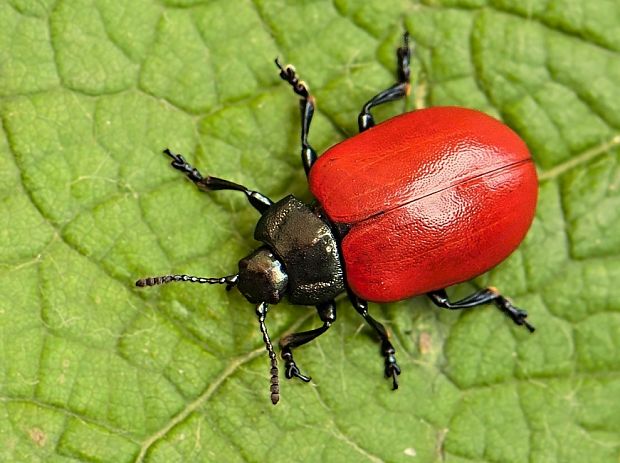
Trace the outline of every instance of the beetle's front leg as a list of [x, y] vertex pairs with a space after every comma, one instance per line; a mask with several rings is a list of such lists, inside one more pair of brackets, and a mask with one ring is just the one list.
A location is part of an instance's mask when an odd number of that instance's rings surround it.
[[311, 341], [325, 332], [336, 320], [336, 308], [335, 303], [333, 300], [326, 303], [317, 305], [316, 308], [320, 318], [323, 322], [323, 326], [313, 330], [297, 333], [290, 334], [283, 337], [280, 341], [281, 355], [285, 363], [285, 375], [288, 380], [295, 376], [305, 382], [309, 382], [311, 378], [302, 374], [296, 364], [293, 358], [292, 349], [298, 347]]
[[261, 213], [265, 212], [273, 203], [268, 197], [256, 191], [250, 190], [244, 186], [230, 181], [215, 177], [209, 176], [203, 176], [197, 169], [187, 162], [182, 155], [173, 153], [169, 149], [165, 149], [164, 153], [172, 159], [171, 166], [182, 173], [198, 187], [202, 191], [228, 190], [239, 191], [244, 193], [251, 205]]
[[389, 339], [387, 331], [383, 325], [372, 317], [370, 315], [368, 311], [368, 303], [355, 295], [348, 289], [348, 296], [354, 308], [377, 333], [379, 336], [381, 343], [381, 352], [385, 359], [385, 368], [384, 372], [386, 378], [391, 378], [393, 383], [393, 390], [398, 389], [398, 383], [397, 376], [401, 374], [401, 370], [397, 363], [395, 356], [395, 350]]
[[289, 65], [283, 68], [278, 59], [274, 60], [280, 71], [280, 77], [291, 85], [295, 93], [301, 97], [300, 101], [301, 119], [301, 146], [302, 144], [301, 155], [302, 161], [306, 175], [308, 175], [312, 166], [317, 159], [316, 151], [312, 148], [308, 141], [308, 134], [315, 108], [315, 101], [313, 96], [309, 92], [307, 85], [302, 81], [298, 77], [293, 66]]

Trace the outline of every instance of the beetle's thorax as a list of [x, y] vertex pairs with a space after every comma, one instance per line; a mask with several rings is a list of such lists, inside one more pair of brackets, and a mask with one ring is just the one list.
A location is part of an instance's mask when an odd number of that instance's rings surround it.
[[[338, 243], [328, 224], [307, 206], [292, 196], [287, 196], [270, 207], [262, 216], [257, 224], [254, 237], [266, 245], [240, 261], [239, 289], [250, 302], [278, 302], [285, 292], [292, 304], [314, 305], [331, 300], [345, 289], [342, 265], [340, 260]], [[268, 297], [272, 300], [263, 299]]]

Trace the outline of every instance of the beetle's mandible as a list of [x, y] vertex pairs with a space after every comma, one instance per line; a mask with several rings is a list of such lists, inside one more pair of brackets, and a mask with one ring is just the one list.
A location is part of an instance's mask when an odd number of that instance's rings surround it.
[[235, 287], [254, 305], [271, 363], [271, 403], [279, 402], [278, 363], [265, 323], [268, 307], [287, 297], [292, 304], [316, 306], [322, 327], [284, 336], [279, 342], [287, 379], [295, 377], [307, 382], [310, 378], [301, 373], [293, 357], [293, 350], [326, 332], [336, 319], [336, 297], [345, 291], [352, 305], [378, 335], [385, 364], [385, 375], [397, 390], [400, 371], [386, 328], [369, 314], [367, 301], [390, 302], [425, 294], [440, 308], [461, 309], [492, 303], [515, 322], [533, 332], [535, 328], [526, 320], [527, 314], [493, 288], [482, 289], [459, 301], [450, 301], [444, 288], [477, 277], [506, 259], [522, 241], [534, 217], [538, 187], [535, 168], [526, 145], [515, 132], [497, 120], [478, 111], [457, 107], [432, 107], [403, 114], [376, 125], [371, 111], [373, 107], [407, 97], [410, 90], [410, 50], [407, 32], [397, 52], [397, 82], [365, 102], [358, 118], [359, 134], [336, 145], [319, 157], [307, 140], [316, 102], [292, 66], [282, 67], [276, 58], [280, 76], [301, 99], [301, 159], [316, 203], [307, 205], [290, 195], [274, 203], [267, 196], [230, 181], [201, 174], [180, 155], [166, 149], [172, 165], [203, 191], [232, 190], [242, 192], [260, 215], [253, 237], [263, 244], [239, 262], [237, 273], [217, 279], [182, 275], [169, 275], [139, 279], [136, 286], [150, 286], [177, 281], [226, 285], [227, 289]]

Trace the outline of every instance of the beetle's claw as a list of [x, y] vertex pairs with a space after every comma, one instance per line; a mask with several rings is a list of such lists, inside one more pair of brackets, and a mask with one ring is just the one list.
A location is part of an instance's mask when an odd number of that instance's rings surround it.
[[296, 80], [295, 69], [291, 64], [284, 66], [283, 67], [278, 58], [277, 56], [274, 61], [280, 72], [279, 74], [282, 79], [290, 83], [294, 80]]
[[525, 326], [531, 334], [535, 331], [535, 327], [529, 323], [526, 319], [528, 315], [527, 311], [518, 308], [512, 305], [512, 304], [509, 300], [502, 298], [501, 305], [502, 310], [510, 316], [514, 323], [520, 326]]
[[170, 149], [167, 148], [162, 152], [172, 158], [171, 166], [176, 169], [187, 175], [189, 179], [194, 182], [198, 182], [204, 179], [203, 178], [199, 171], [186, 161], [186, 160], [181, 154], [177, 154], [173, 153]]
[[526, 319], [528, 315], [526, 311], [520, 309], [516, 309], [517, 315], [517, 319], [515, 319], [515, 323], [519, 325], [524, 325], [531, 333], [535, 331], [535, 327], [529, 323]]
[[174, 168], [183, 170], [188, 164], [187, 163], [187, 162], [181, 154], [177, 154], [173, 153], [170, 149], [166, 148], [163, 152], [165, 154], [169, 156], [172, 160], [171, 164]]
[[311, 378], [302, 374], [301, 373], [294, 360], [290, 348], [285, 347], [282, 351], [282, 357], [285, 362], [285, 378], [290, 379], [296, 377], [300, 379], [305, 382], [310, 382]]
[[397, 376], [401, 374], [401, 369], [397, 363], [395, 355], [395, 350], [394, 348], [387, 338], [384, 338], [382, 345], [382, 352], [385, 359], [385, 366], [384, 373], [386, 378], [392, 378], [393, 386], [393, 390], [398, 389], [398, 385]]
[[294, 66], [290, 65], [282, 66], [278, 57], [274, 61], [276, 65], [280, 70], [279, 75], [281, 79], [285, 81], [291, 85], [295, 93], [303, 98], [310, 98], [309, 90], [307, 84], [299, 79], [296, 73]]
[[173, 153], [170, 149], [166, 148], [163, 152], [165, 154], [169, 156], [173, 161], [172, 160], [173, 165], [176, 164], [182, 164], [186, 162], [182, 155]]
[[279, 69], [280, 71], [284, 72], [284, 68], [280, 62], [279, 57], [276, 57], [274, 61], [276, 65]]
[[289, 361], [291, 362], [287, 362], [285, 369], [285, 375], [287, 379], [292, 379], [290, 378], [296, 377], [305, 382], [310, 382], [311, 378], [302, 374], [297, 366], [294, 361]]
[[397, 377], [401, 374], [401, 370], [397, 363], [396, 363], [395, 359], [386, 359], [385, 376], [387, 378], [392, 378], [393, 386], [393, 391], [399, 388]]
[[532, 325], [526, 321], [524, 320], [523, 322], [527, 329], [532, 333], [534, 332], [536, 328]]

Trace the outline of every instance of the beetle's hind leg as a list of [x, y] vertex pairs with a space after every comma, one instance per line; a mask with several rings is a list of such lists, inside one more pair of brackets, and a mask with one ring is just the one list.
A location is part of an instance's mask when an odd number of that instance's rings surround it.
[[395, 354], [395, 350], [389, 339], [387, 331], [383, 325], [372, 317], [370, 315], [368, 311], [368, 303], [356, 296], [349, 290], [348, 293], [349, 298], [354, 308], [377, 333], [379, 336], [381, 343], [381, 352], [385, 359], [385, 368], [384, 372], [386, 378], [392, 378], [393, 390], [398, 389], [398, 382], [397, 377], [402, 372], [396, 361]]
[[400, 99], [409, 95], [410, 89], [410, 66], [411, 50], [409, 46], [409, 35], [407, 31], [403, 36], [403, 45], [397, 49], [397, 61], [398, 65], [397, 74], [397, 82], [390, 87], [382, 91], [365, 103], [358, 117], [358, 121], [359, 131], [362, 132], [374, 126], [375, 124], [374, 118], [370, 112], [373, 107]]
[[256, 191], [251, 190], [242, 185], [216, 177], [204, 176], [194, 167], [186, 161], [182, 155], [173, 153], [169, 149], [165, 149], [164, 153], [172, 159], [171, 166], [184, 174], [202, 191], [229, 190], [239, 191], [244, 193], [251, 205], [261, 213], [265, 212], [273, 203], [268, 197]]
[[476, 307], [484, 304], [493, 303], [504, 313], [511, 318], [515, 324], [524, 326], [531, 332], [535, 332], [535, 327], [526, 320], [527, 312], [514, 306], [508, 299], [503, 296], [493, 288], [486, 288], [475, 293], [461, 300], [454, 302], [449, 300], [445, 289], [437, 290], [427, 294], [433, 303], [442, 308], [454, 310]]
[[300, 96], [301, 126], [301, 154], [302, 162], [306, 175], [308, 175], [312, 166], [317, 159], [316, 151], [312, 148], [308, 141], [309, 130], [315, 108], [315, 102], [314, 98], [309, 92], [308, 85], [299, 79], [293, 66], [289, 65], [283, 68], [278, 59], [276, 58], [275, 62], [280, 71], [279, 75], [282, 79], [290, 84], [296, 94]]
[[336, 319], [336, 308], [335, 303], [333, 300], [326, 303], [317, 305], [316, 307], [320, 318], [323, 323], [321, 327], [308, 331], [290, 334], [283, 337], [279, 342], [281, 349], [281, 355], [285, 363], [285, 375], [288, 380], [295, 376], [305, 382], [309, 382], [312, 379], [302, 374], [296, 364], [293, 358], [292, 349], [296, 348], [309, 342], [327, 331]]

